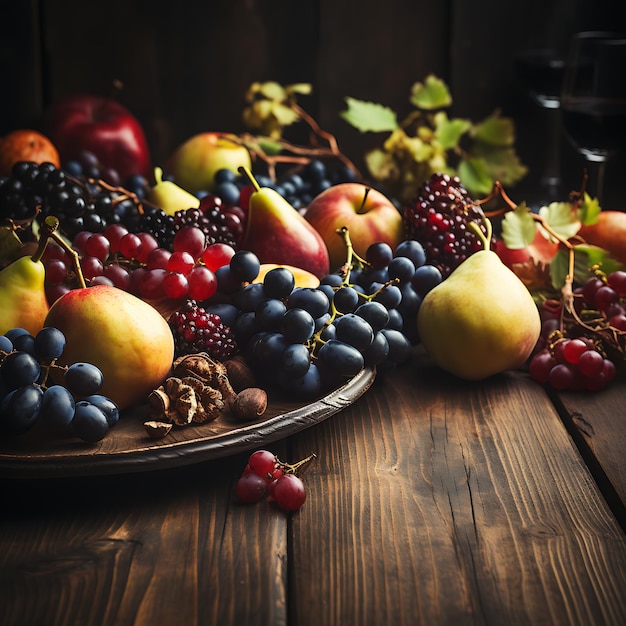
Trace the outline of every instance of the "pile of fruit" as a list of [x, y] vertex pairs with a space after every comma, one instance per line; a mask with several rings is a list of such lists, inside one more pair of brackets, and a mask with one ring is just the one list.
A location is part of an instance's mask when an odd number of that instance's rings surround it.
[[[511, 201], [500, 185], [488, 197], [475, 202], [457, 177], [435, 172], [419, 189], [416, 197], [401, 202], [357, 179], [349, 163], [300, 157], [278, 176], [242, 138], [222, 133], [199, 133], [178, 148], [164, 166], [149, 173], [150, 158], [130, 113], [116, 109], [111, 115], [133, 120], [133, 146], [97, 142], [97, 120], [79, 132], [62, 112], [77, 109], [66, 102], [56, 112], [49, 152], [16, 151], [16, 137], [0, 140], [0, 368], [0, 422], [2, 435], [23, 433], [42, 421], [89, 442], [103, 438], [124, 410], [142, 402], [170, 376], [174, 360], [195, 353], [220, 363], [242, 358], [253, 380], [247, 382], [305, 403], [340, 386], [368, 366], [384, 373], [410, 361], [414, 345], [421, 343], [438, 366], [467, 380], [480, 380], [503, 371], [527, 366], [531, 378], [560, 390], [600, 390], [610, 383], [624, 356], [626, 285], [623, 216], [600, 209], [586, 194], [574, 195], [568, 203], [553, 203], [537, 215]], [[486, 207], [502, 199], [506, 207], [488, 211]], [[611, 228], [593, 229], [610, 216]]]

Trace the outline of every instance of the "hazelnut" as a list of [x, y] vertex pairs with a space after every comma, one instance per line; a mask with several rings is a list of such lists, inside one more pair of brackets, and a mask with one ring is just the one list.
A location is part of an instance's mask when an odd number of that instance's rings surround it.
[[235, 356], [224, 362], [229, 380], [234, 390], [238, 392], [250, 387], [255, 387], [256, 383], [256, 379], [252, 370], [243, 357], [239, 356]]
[[263, 415], [267, 407], [267, 395], [264, 389], [253, 387], [249, 387], [239, 392], [231, 405], [231, 411], [236, 418], [243, 421], [250, 421]]

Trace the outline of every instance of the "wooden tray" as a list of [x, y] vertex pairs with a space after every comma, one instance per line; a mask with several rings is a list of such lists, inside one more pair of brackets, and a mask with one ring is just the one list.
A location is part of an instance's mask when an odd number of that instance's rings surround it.
[[144, 471], [185, 465], [217, 458], [260, 447], [288, 436], [323, 421], [358, 399], [374, 382], [375, 370], [368, 368], [363, 370], [342, 387], [307, 405], [270, 398], [266, 413], [256, 422], [237, 423], [227, 411], [210, 423], [173, 429], [165, 438], [156, 440], [149, 437], [142, 424], [148, 419], [146, 407], [140, 407], [125, 415], [103, 440], [93, 445], [78, 440], [42, 436], [35, 428], [25, 435], [9, 439], [0, 439], [0, 478], [39, 478], [112, 474]]

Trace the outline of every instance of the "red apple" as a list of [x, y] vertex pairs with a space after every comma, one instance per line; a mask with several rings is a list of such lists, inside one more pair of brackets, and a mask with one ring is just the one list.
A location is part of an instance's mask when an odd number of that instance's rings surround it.
[[149, 148], [142, 126], [135, 116], [124, 106], [112, 98], [90, 94], [72, 94], [54, 103], [47, 112], [46, 125], [47, 133], [57, 148], [63, 162], [76, 159], [82, 151], [89, 151], [97, 157], [103, 167], [115, 170], [123, 181], [133, 174], [140, 174], [148, 178], [151, 174], [151, 160]]
[[527, 246], [523, 248], [515, 249], [508, 248], [501, 239], [497, 241], [495, 251], [505, 265], [511, 269], [513, 265], [527, 263], [531, 258], [536, 262], [540, 262], [545, 264], [549, 264], [556, 254], [558, 250], [559, 245], [547, 239], [537, 230], [534, 240]]
[[251, 159], [249, 151], [236, 136], [228, 133], [208, 132], [203, 132], [193, 136], [179, 146], [169, 158], [166, 164], [167, 173], [173, 175], [176, 183], [188, 191], [194, 193], [201, 191], [211, 191], [214, 187], [214, 177], [216, 172], [221, 169], [229, 169], [237, 174], [239, 167], [252, 168]]
[[336, 233], [337, 229], [347, 226], [353, 247], [357, 254], [364, 257], [368, 247], [373, 243], [380, 242], [388, 243], [394, 250], [404, 237], [402, 216], [389, 198], [382, 193], [361, 183], [351, 182], [332, 186], [317, 195], [309, 205], [304, 215], [320, 234], [324, 240], [329, 252], [331, 272], [342, 266], [346, 260], [346, 248], [342, 238]]

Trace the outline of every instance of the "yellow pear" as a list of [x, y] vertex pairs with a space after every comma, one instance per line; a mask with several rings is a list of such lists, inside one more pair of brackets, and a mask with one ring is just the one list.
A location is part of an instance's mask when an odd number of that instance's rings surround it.
[[163, 173], [162, 168], [156, 167], [154, 171], [155, 185], [151, 187], [148, 193], [148, 200], [152, 203], [159, 207], [168, 215], [173, 215], [180, 210], [186, 210], [190, 208], [197, 208], [200, 204], [199, 198], [184, 189], [172, 181], [167, 180], [163, 180]]
[[23, 328], [34, 335], [43, 328], [44, 323], [49, 307], [45, 291], [45, 268], [41, 260], [47, 241], [47, 237], [43, 236], [40, 241], [39, 245], [33, 256], [23, 256], [18, 258], [0, 272], [0, 334], [4, 334], [12, 328]]
[[[439, 367], [463, 379], [480, 380], [504, 371], [520, 367], [530, 355], [540, 335], [541, 327], [538, 309], [529, 291], [514, 273], [502, 263], [495, 252], [484, 249], [471, 255], [452, 272], [449, 277], [428, 293], [421, 304], [418, 314], [417, 324], [420, 341]], [[487, 238], [480, 232], [485, 247], [491, 238], [491, 228], [489, 224]]]

